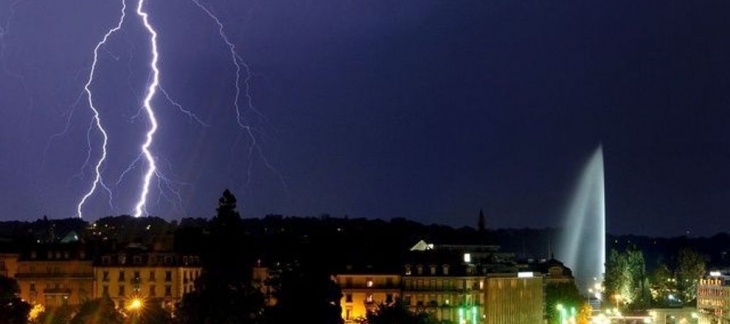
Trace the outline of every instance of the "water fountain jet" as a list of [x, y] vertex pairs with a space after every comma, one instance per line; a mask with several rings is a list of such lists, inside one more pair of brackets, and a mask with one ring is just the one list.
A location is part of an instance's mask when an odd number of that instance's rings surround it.
[[557, 257], [567, 266], [572, 269], [577, 285], [581, 293], [584, 294], [597, 283], [602, 282], [605, 269], [606, 247], [605, 189], [604, 174], [603, 151], [600, 145], [587, 162], [582, 171], [569, 203], [564, 220], [563, 228], [556, 247]]

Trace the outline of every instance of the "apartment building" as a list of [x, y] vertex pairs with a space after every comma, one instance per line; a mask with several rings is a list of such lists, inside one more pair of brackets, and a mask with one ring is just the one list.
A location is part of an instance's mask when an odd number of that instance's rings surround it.
[[183, 295], [195, 289], [194, 282], [200, 275], [201, 271], [200, 261], [197, 256], [186, 255], [170, 252], [147, 251], [144, 247], [128, 247], [122, 251], [99, 255], [93, 266], [94, 293], [95, 297], [108, 296], [118, 305], [125, 305], [134, 299], [139, 298], [158, 301], [162, 303], [163, 308], [173, 311], [176, 303], [182, 299]]
[[93, 262], [89, 257], [83, 244], [75, 243], [71, 244], [44, 244], [35, 246], [30, 250], [20, 254], [14, 276], [17, 280], [20, 288], [20, 297], [33, 305], [40, 304], [46, 307], [55, 307], [67, 305], [78, 305], [87, 299], [94, 298], [93, 285], [94, 279]]
[[366, 318], [368, 312], [374, 311], [377, 306], [381, 304], [390, 304], [394, 303], [396, 299], [400, 297], [401, 289], [401, 276], [397, 273], [385, 273], [372, 270], [355, 270], [350, 268], [337, 275], [336, 280], [342, 291], [342, 298], [340, 304], [342, 308], [342, 317], [345, 323], [355, 323], [359, 320]]

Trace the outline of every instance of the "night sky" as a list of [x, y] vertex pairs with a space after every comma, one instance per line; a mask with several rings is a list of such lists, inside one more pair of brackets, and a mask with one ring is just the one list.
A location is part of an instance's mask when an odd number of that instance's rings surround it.
[[[243, 128], [236, 123], [236, 68], [214, 20], [192, 1], [148, 1], [149, 20], [158, 33], [160, 84], [171, 101], [160, 90], [152, 101], [160, 126], [151, 148], [165, 181], [153, 179], [145, 211], [170, 220], [214, 215], [221, 192], [228, 187], [238, 198], [243, 217], [259, 217], [269, 214], [380, 218], [404, 217], [425, 223], [475, 226], [480, 208], [484, 210], [489, 228], [559, 226], [582, 167], [599, 144], [604, 148], [608, 232], [663, 236], [708, 235], [730, 230], [728, 218], [730, 191], [730, 1], [667, 1], [341, 0], [213, 0], [203, 4], [224, 24], [224, 32], [242, 59], [239, 102]], [[94, 182], [93, 167], [100, 155], [102, 137], [94, 126], [84, 87], [90, 73], [95, 46], [119, 20], [122, 1], [74, 0], [56, 1], [0, 0], [0, 220], [74, 217], [77, 204]], [[150, 76], [150, 39], [135, 11], [138, 0], [128, 0], [125, 23], [100, 49], [92, 90], [102, 123], [109, 135], [107, 159], [101, 175], [112, 192], [97, 189], [82, 209], [85, 220], [111, 215], [133, 214], [147, 163], [137, 159], [149, 122], [141, 106]], [[198, 116], [202, 124], [182, 112], [172, 101]]]

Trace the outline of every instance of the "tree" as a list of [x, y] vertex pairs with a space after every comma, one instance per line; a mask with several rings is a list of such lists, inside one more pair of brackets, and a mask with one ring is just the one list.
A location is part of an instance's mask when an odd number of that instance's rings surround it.
[[114, 303], [109, 296], [103, 296], [103, 297], [86, 301], [81, 304], [78, 311], [75, 316], [71, 319], [70, 324], [84, 324], [107, 323], [113, 324], [117, 323], [119, 324], [123, 323], [123, 319], [122, 315], [115, 307]]
[[273, 307], [267, 309], [266, 318], [269, 323], [294, 323], [303, 321], [307, 323], [338, 324], [342, 323], [340, 301], [342, 297], [341, 289], [333, 279], [331, 273], [324, 268], [306, 261], [278, 271], [278, 275], [269, 282], [274, 288], [274, 296], [277, 302]]
[[560, 315], [556, 305], [560, 304], [567, 308], [574, 307], [577, 309], [583, 304], [583, 298], [581, 297], [577, 287], [574, 282], [568, 283], [550, 283], [545, 286], [545, 299], [546, 315], [549, 323], [559, 323]]
[[335, 250], [340, 247], [332, 243], [336, 240], [325, 230], [320, 231], [315, 230], [295, 246], [289, 247], [296, 250], [295, 258], [274, 271], [279, 274], [268, 282], [273, 288], [276, 305], [268, 309], [266, 315], [267, 320], [272, 323], [288, 323], [299, 322], [303, 320], [307, 323], [338, 324], [343, 322], [341, 317], [342, 309], [340, 303], [342, 296], [341, 289], [334, 279], [333, 275], [335, 271], [333, 258], [339, 254]]
[[696, 251], [690, 248], [681, 248], [677, 255], [677, 267], [675, 273], [676, 274], [677, 288], [682, 302], [686, 305], [690, 305], [695, 303], [697, 295], [697, 287], [698, 281], [705, 273], [705, 257]]
[[130, 322], [134, 324], [164, 324], [171, 323], [173, 319], [169, 311], [163, 308], [163, 299], [156, 298], [145, 300], [139, 309], [135, 310], [127, 310], [128, 317], [127, 322]]
[[606, 272], [604, 280], [604, 285], [606, 289], [605, 297], [618, 307], [625, 305], [642, 308], [649, 302], [650, 298], [644, 260], [642, 252], [634, 247], [628, 247], [624, 252], [620, 252], [614, 249], [610, 251], [606, 266]]
[[367, 320], [368, 324], [424, 324], [433, 322], [434, 320], [431, 316], [424, 312], [416, 313], [411, 312], [406, 304], [398, 297], [393, 304], [380, 303], [374, 311], [367, 314]]
[[28, 315], [30, 311], [31, 307], [29, 304], [23, 301], [18, 297], [19, 287], [16, 280], [4, 276], [0, 276], [0, 323], [16, 324], [17, 323], [27, 323]]
[[677, 296], [676, 281], [671, 271], [666, 264], [662, 263], [657, 266], [657, 268], [650, 274], [650, 283], [651, 295], [655, 305], [661, 307], [665, 307], [669, 306], [669, 296]]
[[201, 256], [203, 267], [201, 275], [195, 283], [196, 290], [183, 296], [182, 300], [178, 306], [179, 321], [183, 323], [255, 323], [261, 321], [260, 317], [264, 304], [263, 294], [252, 285], [251, 267], [252, 263], [250, 251], [254, 249], [252, 243], [244, 234], [243, 222], [237, 210], [237, 199], [227, 188], [220, 199], [216, 216], [210, 221], [210, 234], [205, 238], [203, 252]]

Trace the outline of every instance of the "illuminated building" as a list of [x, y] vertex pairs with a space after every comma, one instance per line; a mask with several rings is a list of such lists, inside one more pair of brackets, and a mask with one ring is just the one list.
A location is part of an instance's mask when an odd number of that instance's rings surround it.
[[342, 307], [342, 317], [345, 323], [355, 323], [356, 320], [366, 318], [368, 312], [374, 311], [376, 306], [382, 303], [387, 304], [392, 304], [400, 295], [401, 276], [396, 273], [378, 273], [374, 271], [366, 271], [367, 273], [360, 273], [350, 270], [336, 276], [336, 280], [342, 291], [342, 297], [340, 304]]
[[27, 252], [22, 254], [17, 262], [17, 271], [14, 275], [20, 285], [20, 297], [33, 305], [40, 304], [47, 308], [68, 305], [80, 305], [84, 300], [93, 298], [93, 272], [92, 261], [87, 255], [82, 244], [44, 244], [36, 246]]
[[274, 295], [274, 289], [268, 282], [272, 276], [268, 267], [263, 266], [260, 260], [259, 260], [252, 270], [252, 283], [253, 287], [257, 289], [261, 292], [264, 297], [264, 302], [266, 306], [274, 306], [277, 301]]
[[18, 260], [21, 254], [13, 253], [0, 253], [0, 276], [3, 276], [11, 278], [15, 277], [15, 274], [18, 268]]
[[537, 273], [527, 272], [520, 272], [518, 273], [487, 274], [486, 279], [485, 300], [484, 307], [486, 316], [484, 323], [488, 324], [529, 323], [542, 323], [544, 314], [544, 304], [543, 277]]
[[708, 275], [699, 280], [697, 294], [697, 309], [700, 319], [699, 323], [726, 323], [730, 322], [730, 276], [727, 272], [713, 271]]
[[127, 300], [137, 297], [142, 297], [149, 300], [157, 300], [161, 301], [163, 308], [173, 311], [175, 303], [179, 302], [184, 294], [194, 290], [194, 280], [200, 276], [201, 270], [199, 257], [170, 252], [147, 251], [141, 247], [128, 248], [122, 252], [103, 254], [98, 257], [94, 266], [94, 296], [99, 297], [107, 295], [119, 306], [123, 306]]
[[412, 312], [426, 312], [442, 321], [451, 321], [457, 323], [480, 323], [484, 312], [484, 277], [478, 274], [477, 267], [469, 264], [456, 264], [436, 263], [420, 264], [413, 265], [409, 264], [405, 266], [405, 274], [403, 278], [403, 297], [404, 301]]

